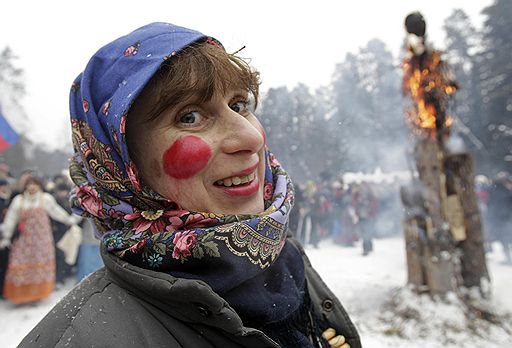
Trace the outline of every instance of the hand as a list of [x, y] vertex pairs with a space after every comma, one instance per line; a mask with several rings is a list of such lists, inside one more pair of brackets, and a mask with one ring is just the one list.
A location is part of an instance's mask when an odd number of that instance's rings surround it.
[[350, 346], [346, 341], [344, 336], [340, 335], [336, 335], [336, 331], [332, 328], [328, 328], [328, 329], [324, 331], [322, 335], [328, 342], [332, 348], [350, 348]]
[[77, 225], [79, 223], [83, 220], [83, 217], [76, 215], [72, 214], [70, 218], [71, 221], [73, 225]]
[[5, 248], [10, 246], [11, 243], [10, 240], [6, 239], [0, 239], [0, 250], [5, 249]]

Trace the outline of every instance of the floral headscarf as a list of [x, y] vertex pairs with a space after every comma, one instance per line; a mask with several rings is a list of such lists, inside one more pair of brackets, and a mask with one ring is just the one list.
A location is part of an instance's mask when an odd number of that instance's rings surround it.
[[[294, 198], [292, 182], [273, 155], [266, 150], [264, 190], [265, 211], [256, 215], [224, 215], [207, 212], [188, 211], [180, 208], [179, 202], [173, 202], [159, 195], [141, 182], [136, 167], [130, 158], [125, 137], [126, 118], [133, 102], [164, 61], [171, 59], [183, 49], [193, 43], [203, 41], [223, 48], [217, 41], [198, 32], [166, 23], [154, 23], [143, 27], [101, 48], [91, 59], [85, 70], [73, 83], [70, 95], [71, 124], [75, 154], [70, 165], [70, 174], [76, 186], [71, 204], [76, 213], [93, 218], [98, 228], [98, 236], [109, 251], [139, 267], [170, 273], [175, 276], [204, 280], [244, 316], [256, 322], [281, 320], [297, 309], [301, 302], [304, 289], [304, 270], [301, 257], [295, 249], [286, 243], [287, 220]], [[271, 275], [276, 272], [280, 275], [274, 286]], [[271, 305], [280, 307], [269, 313], [268, 309]], [[250, 292], [254, 303], [247, 303]], [[271, 294], [264, 291], [268, 283]]]

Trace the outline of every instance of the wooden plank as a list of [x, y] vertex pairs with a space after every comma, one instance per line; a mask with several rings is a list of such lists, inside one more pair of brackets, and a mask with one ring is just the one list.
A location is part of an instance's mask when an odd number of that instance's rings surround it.
[[474, 189], [474, 175], [472, 158], [469, 154], [465, 153], [446, 156], [445, 163], [446, 168], [454, 177], [454, 190], [459, 198], [462, 207], [464, 224], [466, 234], [466, 238], [460, 242], [460, 247], [462, 251], [461, 264], [461, 274], [465, 288], [476, 287], [483, 288], [481, 283], [483, 279], [490, 279], [486, 263], [483, 234], [481, 221], [477, 198]]

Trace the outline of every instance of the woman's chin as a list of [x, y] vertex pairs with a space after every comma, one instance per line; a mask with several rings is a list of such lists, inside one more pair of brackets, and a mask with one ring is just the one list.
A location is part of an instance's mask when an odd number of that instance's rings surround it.
[[263, 199], [262, 197], [258, 198], [256, 197], [250, 201], [244, 202], [228, 202], [224, 201], [216, 207], [218, 209], [212, 209], [214, 213], [218, 213], [226, 215], [252, 215], [261, 213], [264, 209]]

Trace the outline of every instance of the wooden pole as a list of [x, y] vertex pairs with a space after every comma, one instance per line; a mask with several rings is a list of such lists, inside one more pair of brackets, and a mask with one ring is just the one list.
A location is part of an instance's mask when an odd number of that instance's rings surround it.
[[459, 197], [462, 208], [465, 233], [465, 239], [461, 241], [459, 246], [462, 251], [461, 264], [461, 274], [463, 281], [463, 285], [468, 288], [475, 287], [482, 288], [482, 281], [490, 279], [486, 264], [483, 233], [477, 199], [474, 189], [474, 176], [472, 159], [470, 155], [466, 153], [447, 155], [445, 161], [446, 172], [453, 176], [453, 192]]
[[427, 284], [431, 294], [444, 294], [449, 291], [454, 291], [457, 287], [456, 283], [457, 275], [457, 261], [454, 257], [454, 248], [448, 228], [443, 215], [443, 204], [446, 198], [444, 167], [444, 155], [441, 147], [437, 141], [428, 138], [419, 140], [416, 144], [414, 152], [418, 174], [420, 180], [426, 188], [426, 207], [428, 215], [426, 222], [426, 232], [427, 242], [423, 257], [425, 262]]

